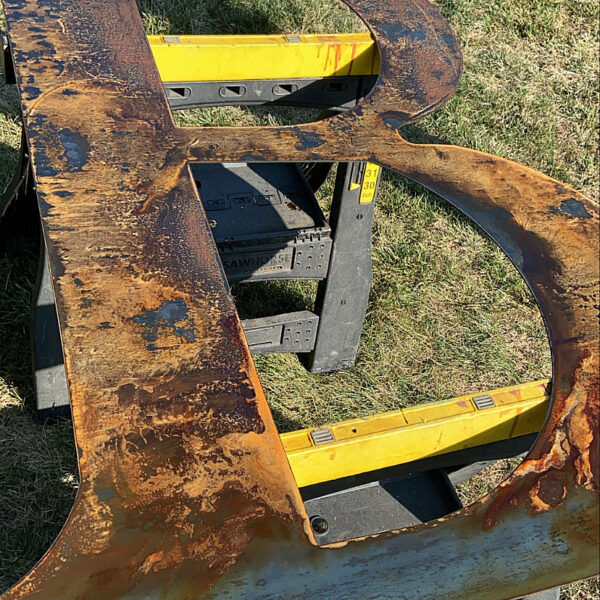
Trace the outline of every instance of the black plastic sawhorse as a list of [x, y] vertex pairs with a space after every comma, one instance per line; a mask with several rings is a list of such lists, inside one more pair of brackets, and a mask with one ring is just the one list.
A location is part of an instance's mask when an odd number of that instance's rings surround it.
[[371, 237], [375, 202], [380, 168], [366, 163], [343, 163], [339, 165], [329, 221], [323, 215], [311, 187], [304, 177], [301, 166], [293, 164], [237, 163], [230, 165], [193, 165], [192, 170], [216, 241], [224, 271], [230, 283], [276, 280], [318, 280], [319, 284], [314, 311], [306, 310], [247, 320], [243, 323], [250, 348], [255, 353], [296, 352], [311, 372], [332, 372], [354, 365], [371, 284]]

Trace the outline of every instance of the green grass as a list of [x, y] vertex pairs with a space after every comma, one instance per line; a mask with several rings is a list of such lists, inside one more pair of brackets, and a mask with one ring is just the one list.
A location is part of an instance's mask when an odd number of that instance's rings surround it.
[[[526, 286], [499, 249], [453, 209], [428, 192], [392, 173], [384, 174], [376, 212], [373, 286], [356, 368], [338, 374], [309, 375], [292, 355], [257, 357], [257, 365], [280, 430], [289, 430], [543, 377], [550, 375], [550, 356], [541, 319]], [[468, 146], [518, 160], [570, 184], [593, 198], [598, 199], [598, 3], [592, 0], [443, 0], [437, 3], [458, 34], [464, 52], [465, 72], [459, 91], [441, 110], [405, 130], [405, 136], [414, 141], [437, 141]], [[69, 422], [45, 428], [34, 421], [29, 405], [32, 396], [28, 336], [30, 294], [36, 270], [33, 248], [0, 256], [0, 445], [3, 455], [0, 467], [0, 590], [15, 582], [45, 550], [65, 520], [77, 485], [77, 474]], [[329, 0], [139, 0], [148, 33], [226, 33], [327, 32], [361, 30], [362, 24], [346, 9]], [[314, 111], [211, 108], [177, 114], [179, 125], [257, 125], [298, 122], [316, 118]], [[274, 283], [260, 286], [236, 286], [235, 292], [243, 314], [301, 308], [311, 304], [315, 285]], [[15, 90], [0, 88], [0, 187], [5, 185], [15, 164], [20, 132]], [[508, 475], [514, 463], [502, 461], [459, 490], [465, 501], [474, 500]], [[563, 599], [590, 600], [599, 596], [597, 579], [564, 588]], [[325, 208], [332, 189], [331, 178], [319, 195]]]

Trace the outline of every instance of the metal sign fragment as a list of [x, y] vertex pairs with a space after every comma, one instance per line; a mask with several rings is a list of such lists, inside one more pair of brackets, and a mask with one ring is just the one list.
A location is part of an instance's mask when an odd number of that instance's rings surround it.
[[[370, 96], [355, 109], [319, 122], [290, 127], [179, 129], [173, 121], [134, 0], [3, 0], [63, 337], [82, 487], [64, 529], [39, 564], [1, 599], [271, 598], [469, 598], [492, 600], [515, 597], [594, 574], [598, 565], [598, 208], [574, 190], [526, 167], [501, 158], [458, 147], [409, 144], [400, 137], [399, 127], [433, 111], [453, 94], [461, 74], [461, 54], [453, 33], [436, 9], [425, 0], [352, 0], [347, 2], [370, 27], [381, 53], [381, 75]], [[318, 549], [222, 276], [207, 220], [189, 175], [188, 161], [262, 161], [368, 160], [407, 175], [451, 202], [481, 226], [508, 254], [532, 288], [548, 327], [554, 359], [553, 407], [537, 443], [513, 476], [481, 501], [447, 518], [420, 527]]]

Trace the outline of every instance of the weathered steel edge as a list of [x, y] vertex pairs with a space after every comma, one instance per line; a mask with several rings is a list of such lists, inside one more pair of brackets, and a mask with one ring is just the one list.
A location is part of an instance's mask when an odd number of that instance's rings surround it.
[[[575, 273], [577, 283], [562, 279], [565, 265], [579, 261], [586, 268], [595, 263], [597, 210], [589, 203], [565, 187], [501, 159], [452, 148], [415, 147], [403, 144], [396, 131], [398, 124], [418, 113], [403, 110], [382, 115], [381, 107], [392, 110], [394, 93], [378, 94], [384, 100], [378, 105], [375, 91], [366, 104], [346, 120], [333, 119], [319, 125], [240, 133], [193, 131], [173, 133], [172, 143], [188, 141], [186, 156], [203, 160], [235, 159], [241, 155], [263, 159], [295, 160], [299, 156], [317, 159], [374, 157], [382, 164], [401, 170], [448, 198], [481, 221], [515, 260], [531, 249], [540, 250], [531, 240], [550, 238], [550, 257], [544, 266], [554, 270], [545, 282], [534, 275], [535, 257], [527, 256], [530, 268], [520, 267], [531, 282], [554, 336], [555, 375], [562, 383], [547, 427], [530, 456], [511, 481], [485, 501], [461, 515], [431, 527], [400, 536], [349, 545], [342, 551], [318, 551], [294, 537], [285, 542], [257, 536], [227, 576], [206, 597], [234, 592], [241, 597], [306, 597], [311, 589], [337, 597], [468, 597], [497, 598], [515, 596], [592, 573], [596, 567], [597, 525], [597, 365], [594, 342], [598, 337], [587, 332], [594, 324], [593, 295], [598, 273], [582, 271]], [[104, 598], [111, 582], [98, 579], [103, 560], [95, 565], [96, 580], [78, 578], [57, 588], [56, 575], [44, 571], [58, 555], [56, 545], [33, 577], [27, 578], [5, 597], [52, 597], [52, 589], [60, 591], [60, 597], [97, 597], [99, 584]], [[132, 591], [112, 596], [135, 598], [149, 590], [166, 590], [173, 575], [188, 575], [171, 588], [169, 597], [187, 597], [207, 583], [196, 562], [183, 560], [179, 568], [150, 570], [145, 578], [129, 582]], [[440, 579], [431, 577], [432, 543], [444, 547], [458, 538], [461, 564], [449, 564], [448, 554], [441, 554], [435, 569], [452, 568], [456, 575], [441, 588]], [[532, 214], [549, 219], [548, 230], [520, 238]], [[464, 173], [464, 159], [480, 171], [476, 189], [456, 171], [457, 161]], [[530, 210], [515, 205], [528, 195], [521, 190], [524, 177], [533, 186], [536, 205]], [[492, 543], [501, 538], [516, 543], [510, 559]], [[554, 567], [547, 573], [530, 551], [548, 551], [543, 563]], [[78, 572], [72, 566], [57, 565], [59, 574], [67, 577]], [[557, 251], [557, 239], [567, 233], [566, 252]], [[504, 206], [499, 195], [507, 192], [514, 214]], [[257, 579], [255, 570], [261, 566], [270, 577]], [[475, 211], [482, 206], [491, 211], [487, 219]], [[522, 543], [523, 530], [530, 534], [530, 545]], [[391, 76], [383, 75], [384, 84], [396, 83]], [[507, 171], [517, 170], [516, 180], [506, 176]], [[499, 183], [506, 183], [506, 189], [493, 193]], [[557, 301], [566, 318], [554, 311]], [[136, 94], [145, 95], [138, 81]], [[184, 187], [184, 177], [173, 180]], [[77, 189], [73, 180], [68, 182], [69, 189]], [[333, 578], [339, 581], [334, 588], [329, 587]], [[437, 182], [429, 174], [438, 171]], [[78, 556], [72, 556], [73, 562], [81, 564]], [[418, 576], [412, 585], [403, 584]], [[481, 203], [482, 189], [487, 202]], [[51, 221], [50, 209], [44, 220]], [[339, 140], [333, 138], [338, 126]]]

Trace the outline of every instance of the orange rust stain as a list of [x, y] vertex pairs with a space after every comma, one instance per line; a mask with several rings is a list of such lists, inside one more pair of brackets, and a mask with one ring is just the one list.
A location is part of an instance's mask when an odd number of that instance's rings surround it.
[[514, 417], [508, 437], [509, 439], [513, 437], [515, 429], [516, 428], [519, 421], [519, 419]]
[[376, 67], [379, 54], [377, 48], [374, 48], [371, 52], [371, 73], [374, 74], [376, 73]]
[[501, 487], [496, 489], [496, 496], [487, 509], [482, 524], [482, 529], [486, 531], [491, 529], [498, 524], [499, 514], [506, 508], [515, 508], [519, 503], [518, 498], [513, 489], [507, 486], [503, 488]]
[[539, 498], [538, 492], [541, 484], [541, 482], [539, 479], [534, 486], [534, 487], [530, 489], [528, 496], [531, 503], [532, 508], [534, 512], [544, 512], [552, 509], [552, 506], [548, 504]]
[[342, 54], [342, 50], [341, 45], [337, 44], [335, 47], [334, 64], [334, 71], [336, 75], [338, 73], [339, 65], [341, 58]]
[[160, 563], [164, 558], [164, 553], [161, 549], [160, 551], [148, 555], [139, 568], [142, 573], [146, 574], [152, 571], [156, 571], [159, 568], [157, 563]]
[[351, 56], [350, 61], [348, 65], [348, 75], [352, 75], [352, 71], [356, 52], [357, 46], [353, 42], [352, 47]]

